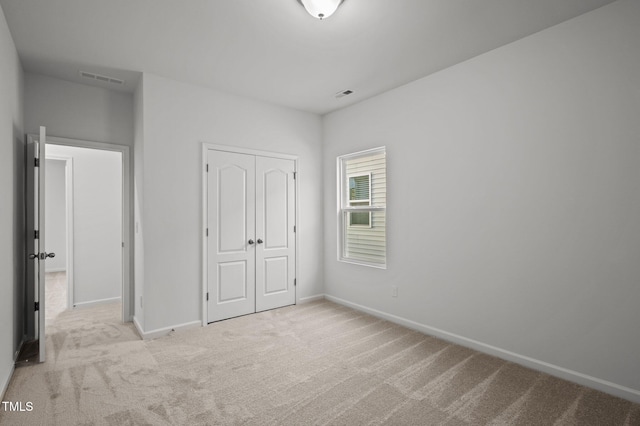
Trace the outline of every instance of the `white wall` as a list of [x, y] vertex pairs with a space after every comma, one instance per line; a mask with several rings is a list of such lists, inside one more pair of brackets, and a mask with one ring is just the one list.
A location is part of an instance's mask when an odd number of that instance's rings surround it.
[[[66, 81], [50, 77], [29, 73], [25, 73], [25, 128], [27, 133], [37, 133], [40, 125], [46, 126], [48, 136], [52, 136], [90, 141], [132, 146], [134, 142], [134, 120], [133, 95]], [[133, 205], [133, 192], [131, 188], [129, 204]], [[134, 251], [130, 249], [131, 257], [130, 261], [133, 265]], [[129, 271], [129, 278], [133, 282], [133, 271]], [[133, 175], [133, 160], [129, 174]], [[134, 242], [132, 237], [128, 245], [133, 246]], [[133, 225], [129, 232], [133, 236]]]
[[23, 122], [23, 77], [21, 65], [3, 13], [0, 7], [0, 199], [2, 203], [0, 210], [0, 295], [0, 372], [0, 400], [4, 392], [14, 366], [14, 357], [22, 341], [24, 332], [24, 280], [25, 274], [24, 213], [24, 149]]
[[45, 264], [47, 272], [66, 271], [66, 243], [67, 237], [66, 214], [66, 181], [65, 177], [66, 163], [62, 160], [47, 159], [45, 168], [46, 178], [45, 211], [46, 234], [45, 237], [46, 253], [55, 253], [55, 257], [46, 260]]
[[113, 143], [133, 146], [133, 96], [128, 93], [117, 92], [95, 87], [69, 82], [55, 78], [29, 73], [25, 73], [25, 127], [27, 133], [37, 133], [40, 126], [47, 126], [47, 135], [91, 141]]
[[[566, 368], [574, 380], [585, 374], [590, 384], [640, 401], [640, 341], [637, 330], [640, 323], [640, 188], [640, 1], [621, 0], [610, 5], [369, 100], [325, 117], [324, 159], [325, 187], [325, 284], [327, 295], [476, 341], [487, 350], [489, 346], [550, 365], [556, 373]], [[388, 176], [388, 270], [379, 270], [337, 262], [335, 156], [382, 145], [387, 145]], [[391, 298], [391, 284], [399, 287], [398, 298]]]
[[122, 297], [122, 162], [121, 153], [116, 152], [48, 144], [46, 148], [47, 155], [69, 157], [73, 158], [73, 217], [74, 221], [73, 236], [73, 301], [75, 306]]
[[323, 293], [322, 246], [323, 221], [322, 216], [321, 119], [317, 115], [305, 113], [225, 94], [217, 91], [182, 83], [145, 73], [143, 80], [144, 114], [144, 145], [143, 208], [141, 228], [144, 232], [144, 327], [146, 332], [182, 324], [201, 321], [202, 315], [202, 253], [201, 248], [202, 198], [202, 142], [219, 144], [298, 155], [300, 171], [299, 180], [299, 267], [297, 297], [302, 298]]
[[144, 74], [140, 79], [134, 95], [134, 161], [133, 198], [134, 220], [133, 230], [134, 248], [134, 288], [133, 313], [134, 319], [140, 328], [144, 330], [144, 305], [143, 301], [144, 295], [144, 244], [142, 226], [142, 218], [144, 174]]

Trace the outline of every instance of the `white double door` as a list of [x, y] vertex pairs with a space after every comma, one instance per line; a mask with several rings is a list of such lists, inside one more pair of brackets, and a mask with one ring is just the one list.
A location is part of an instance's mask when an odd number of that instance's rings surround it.
[[207, 289], [207, 317], [210, 322], [280, 307], [295, 304], [295, 224], [295, 160], [228, 152], [209, 149], [207, 153]]

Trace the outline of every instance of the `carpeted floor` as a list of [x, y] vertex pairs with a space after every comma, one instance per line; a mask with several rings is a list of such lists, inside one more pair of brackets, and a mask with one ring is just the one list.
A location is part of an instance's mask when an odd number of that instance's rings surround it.
[[539, 373], [502, 360], [436, 339], [324, 300], [242, 317], [148, 341], [140, 341], [131, 325], [119, 322], [120, 304], [62, 312], [49, 327], [48, 360], [43, 364], [17, 368], [4, 401], [33, 402], [33, 412], [0, 412], [1, 425], [76, 424], [88, 425], [165, 424], [183, 425], [212, 424], [285, 425], [333, 424], [338, 425], [382, 424], [401, 425], [640, 425], [639, 405]]
[[65, 271], [60, 271], [58, 272], [47, 272], [45, 275], [45, 319], [47, 327], [61, 313], [65, 311], [68, 307], [68, 289], [67, 276]]

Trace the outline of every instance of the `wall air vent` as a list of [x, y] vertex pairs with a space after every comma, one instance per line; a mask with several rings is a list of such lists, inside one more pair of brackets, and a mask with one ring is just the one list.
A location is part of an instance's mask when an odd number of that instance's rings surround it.
[[341, 91], [335, 94], [336, 99], [338, 99], [344, 97], [353, 93], [353, 91], [351, 90], [343, 90], [345, 91]]
[[123, 80], [116, 78], [98, 74], [93, 73], [84, 71], [79, 72], [82, 77], [103, 82], [111, 84], [122, 85], [124, 84], [124, 80]]

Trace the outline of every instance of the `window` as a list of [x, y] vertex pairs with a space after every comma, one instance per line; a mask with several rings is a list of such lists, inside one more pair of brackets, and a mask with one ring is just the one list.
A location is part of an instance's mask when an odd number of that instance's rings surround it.
[[339, 260], [371, 266], [385, 268], [386, 264], [386, 153], [383, 147], [342, 156], [338, 158], [339, 211]]
[[[349, 177], [349, 207], [362, 206], [369, 206], [371, 203], [371, 173], [368, 173]], [[349, 212], [349, 226], [360, 226], [371, 227], [371, 212]]]

